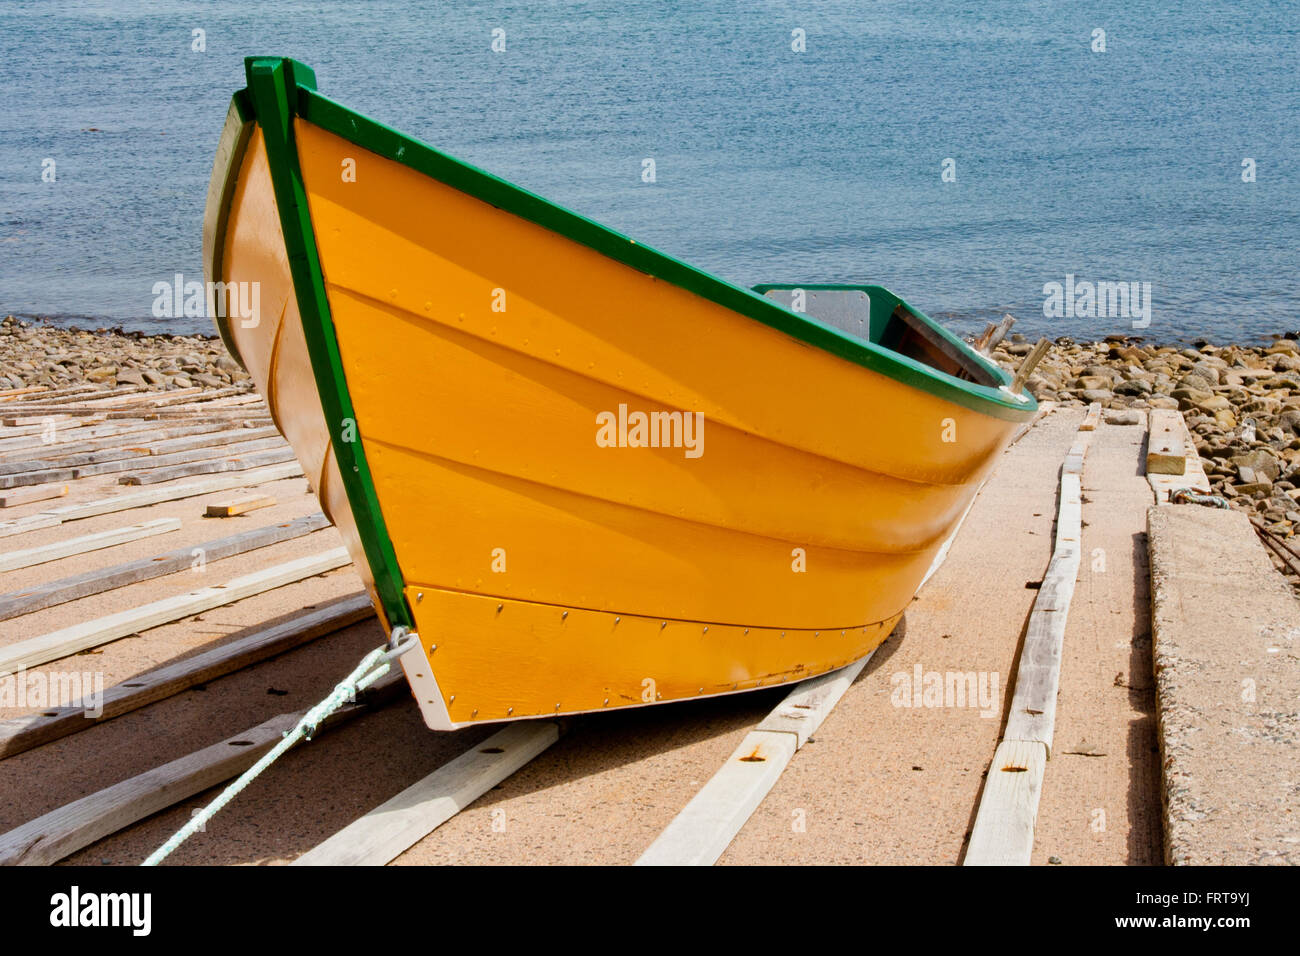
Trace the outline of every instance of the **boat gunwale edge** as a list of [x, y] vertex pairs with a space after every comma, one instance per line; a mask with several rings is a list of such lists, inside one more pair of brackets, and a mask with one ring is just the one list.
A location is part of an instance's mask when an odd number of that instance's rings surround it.
[[[792, 311], [757, 292], [711, 274], [568, 209], [360, 113], [320, 93], [312, 85], [297, 86], [296, 115], [331, 134], [561, 236], [641, 272], [664, 281], [852, 363], [981, 414], [1019, 423], [1036, 413], [1037, 402], [1028, 392], [1023, 403], [999, 388], [963, 381], [915, 360], [858, 339], [805, 314]], [[910, 311], [970, 352], [970, 347], [909, 304]], [[981, 358], [1006, 385], [1013, 380], [1004, 370]]]
[[[388, 627], [414, 627], [414, 617], [404, 595], [404, 582], [384, 517], [361, 439], [360, 428], [345, 377], [301, 169], [294, 127], [296, 91], [310, 88], [316, 77], [309, 67], [284, 57], [250, 57], [245, 60], [248, 90], [257, 124], [261, 127], [295, 297], [325, 423], [353, 520], [370, 570], [381, 613]], [[353, 422], [357, 433], [353, 442], [343, 439], [347, 421]]]

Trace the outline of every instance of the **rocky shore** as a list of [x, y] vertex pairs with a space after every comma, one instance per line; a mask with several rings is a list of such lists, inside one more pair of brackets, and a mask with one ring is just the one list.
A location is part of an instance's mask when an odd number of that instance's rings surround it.
[[[1027, 384], [1036, 397], [1066, 404], [1100, 402], [1112, 423], [1139, 422], [1137, 411], [1152, 408], [1180, 409], [1194, 437], [1215, 494], [1227, 497], [1233, 507], [1252, 513], [1275, 533], [1288, 537], [1300, 531], [1300, 343], [1291, 333], [1266, 346], [1213, 345], [1199, 340], [1188, 346], [1153, 345], [1136, 338], [1113, 336], [1097, 343], [1058, 338]], [[229, 357], [218, 337], [209, 335], [149, 335], [117, 329], [79, 330], [26, 323], [11, 316], [0, 320], [0, 389], [42, 385], [56, 388], [87, 382], [107, 387], [130, 385], [159, 390], [197, 386], [218, 388], [251, 383], [248, 375]], [[1034, 346], [1022, 336], [1016, 334], [993, 350], [992, 358], [1012, 370]]]
[[0, 319], [0, 390], [40, 385], [57, 388], [87, 383], [107, 387], [134, 385], [150, 390], [199, 387], [221, 388], [251, 383], [251, 379], [229, 355], [216, 335], [154, 335], [110, 329], [89, 331], [32, 324], [10, 316]]
[[[1101, 403], [1108, 421], [1123, 423], [1132, 409], [1164, 408], [1181, 410], [1204, 464], [1214, 494], [1226, 497], [1233, 508], [1249, 512], [1275, 533], [1288, 538], [1300, 530], [1300, 356], [1300, 343], [1290, 333], [1265, 346], [1214, 345], [1200, 340], [1187, 347], [1151, 345], [1134, 338], [1113, 336], [1102, 342], [1078, 342], [1059, 338], [1027, 383], [1036, 397], [1066, 403]], [[1018, 335], [994, 349], [993, 357], [1006, 368], [1015, 368], [1033, 345]]]

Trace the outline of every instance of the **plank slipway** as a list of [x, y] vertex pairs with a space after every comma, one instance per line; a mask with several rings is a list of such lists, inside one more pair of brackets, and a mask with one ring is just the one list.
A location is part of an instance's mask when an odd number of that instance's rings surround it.
[[[965, 862], [978, 814], [1008, 821], [1029, 831], [1023, 863], [1289, 862], [1297, 844], [1286, 824], [1294, 787], [1297, 604], [1239, 515], [1184, 505], [1153, 506], [1145, 426], [1108, 425], [1078, 408], [1053, 410], [1004, 453], [940, 566], [904, 618], [812, 734], [785, 748], [790, 762], [752, 802], [717, 861], [729, 864], [881, 863], [950, 865]], [[517, 726], [525, 753], [499, 755], [490, 726], [430, 734], [406, 691], [349, 712], [351, 719], [290, 753], [177, 852], [171, 863], [235, 864], [330, 860], [329, 847], [344, 846], [358, 861], [418, 865], [457, 863], [633, 863], [674, 829], [671, 825], [790, 691], [786, 685], [743, 695]], [[352, 569], [342, 568], [155, 626], [28, 669], [32, 672], [103, 671], [110, 712], [98, 724], [38, 705], [5, 708], [0, 733], [0, 859], [136, 864], [188, 819], [231, 771], [205, 764], [201, 753], [259, 746], [266, 727], [313, 704], [368, 650], [385, 639]], [[181, 529], [7, 572], [0, 652], [31, 639], [136, 611], [156, 600], [180, 602], [198, 587], [277, 569], [338, 546], [302, 476], [282, 469], [240, 484], [213, 481], [211, 495], [149, 499], [126, 511], [67, 512], [48, 528], [31, 519], [65, 505], [33, 502], [13, 509], [25, 529], [6, 540], [6, 552], [47, 547], [128, 526], [179, 518]], [[1008, 719], [1035, 616], [1041, 617], [1064, 533], [1076, 535], [1080, 559], [1060, 648], [1059, 685], [1049, 747], [1011, 739], [1027, 722]], [[1010, 800], [1011, 815], [995, 813], [1006, 788], [985, 786], [1004, 754], [1021, 752], [1035, 779], [1032, 807]], [[910, 692], [917, 674], [970, 677], [991, 699], [926, 701]], [[107, 475], [73, 482], [74, 504], [131, 494]], [[403, 833], [382, 853], [356, 855], [357, 837], [399, 819]], [[211, 572], [198, 582], [180, 558], [205, 542], [214, 546]], [[250, 514], [205, 519], [206, 508], [255, 495], [264, 502]], [[167, 554], [166, 575], [144, 576], [157, 554]], [[1154, 570], [1147, 574], [1147, 521]]]

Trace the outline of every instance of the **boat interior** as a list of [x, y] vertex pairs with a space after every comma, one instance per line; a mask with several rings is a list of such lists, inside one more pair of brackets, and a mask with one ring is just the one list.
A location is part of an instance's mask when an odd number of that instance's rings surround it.
[[881, 286], [867, 285], [805, 286], [765, 284], [754, 287], [754, 291], [851, 336], [888, 350], [958, 379], [994, 387], [1002, 384], [987, 364], [968, 347], [928, 318], [914, 311], [901, 299]]

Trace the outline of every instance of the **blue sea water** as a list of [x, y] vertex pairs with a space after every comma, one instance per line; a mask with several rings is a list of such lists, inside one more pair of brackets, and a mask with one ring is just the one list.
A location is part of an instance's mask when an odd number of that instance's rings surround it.
[[[1010, 310], [1025, 333], [1086, 338], [1134, 331], [1129, 317], [1045, 317], [1044, 284], [1101, 280], [1151, 284], [1150, 340], [1247, 341], [1300, 326], [1300, 55], [1300, 2], [1025, 2], [933, 3], [845, 0], [801, 4], [590, 0], [582, 3], [477, 3], [112, 0], [4, 0], [0, 19], [0, 312], [154, 331], [211, 331], [206, 320], [152, 318], [154, 283], [201, 276], [201, 220], [212, 156], [231, 92], [243, 85], [244, 55], [291, 55], [315, 67], [322, 92], [454, 155], [736, 283], [865, 281], [881, 283], [964, 333]], [[505, 29], [506, 52], [491, 51], [493, 28]], [[55, 160], [56, 181], [41, 180], [44, 160]], [[646, 158], [655, 160], [655, 183], [641, 180]], [[1245, 159], [1254, 160], [1255, 182], [1242, 181]], [[193, 30], [204, 30], [205, 51], [193, 51]], [[806, 35], [806, 50], [792, 50], [795, 29]], [[1105, 31], [1105, 52], [1093, 51], [1097, 29]], [[956, 180], [940, 175], [951, 158]]]

